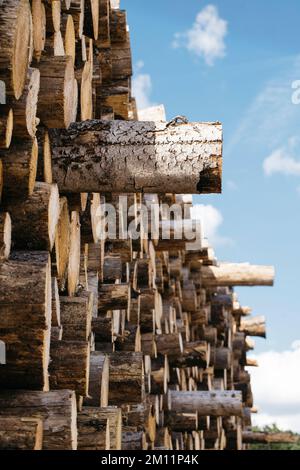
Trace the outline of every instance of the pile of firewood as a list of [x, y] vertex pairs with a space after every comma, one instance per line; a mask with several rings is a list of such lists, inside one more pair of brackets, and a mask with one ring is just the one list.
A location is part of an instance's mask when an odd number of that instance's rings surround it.
[[[193, 193], [221, 192], [222, 130], [220, 123], [188, 123], [179, 119], [166, 124], [157, 113], [161, 108], [138, 114], [131, 92], [132, 67], [129, 32], [125, 12], [119, 9], [118, 0], [4, 0], [0, 8], [0, 79], [5, 86], [0, 112], [0, 339], [6, 352], [0, 367], [0, 449], [123, 449], [242, 449], [255, 438], [251, 432], [251, 414], [254, 410], [249, 374], [244, 367], [258, 365], [246, 355], [254, 347], [252, 336], [265, 336], [264, 317], [248, 317], [252, 309], [240, 305], [232, 287], [238, 285], [273, 285], [273, 267], [218, 263], [212, 250], [201, 237], [196, 250], [187, 237], [176, 238], [174, 217], [164, 209], [173, 205], [186, 210], [182, 226], [193, 232], [194, 224], [189, 215]], [[116, 210], [117, 230], [130, 236], [116, 237], [106, 231], [105, 203]], [[146, 220], [155, 214], [155, 230], [146, 223], [142, 207], [146, 208]], [[172, 235], [167, 239], [162, 235], [167, 225]], [[126, 218], [125, 202], [132, 209]], [[136, 230], [141, 237], [131, 236]]]

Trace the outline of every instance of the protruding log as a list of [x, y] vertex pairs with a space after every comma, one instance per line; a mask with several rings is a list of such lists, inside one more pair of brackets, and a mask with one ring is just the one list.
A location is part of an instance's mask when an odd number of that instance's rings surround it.
[[241, 322], [239, 329], [247, 335], [250, 336], [255, 336], [259, 337], [266, 338], [266, 330], [265, 317], [263, 316], [256, 316], [258, 317], [254, 317], [247, 319], [242, 319]]
[[30, 137], [34, 139], [39, 121], [37, 117], [37, 105], [40, 86], [40, 73], [38, 69], [33, 68], [29, 68], [23, 93], [19, 100], [11, 99], [9, 101], [10, 106], [12, 106], [14, 115], [14, 128], [13, 132], [14, 138], [19, 138], [21, 139]]
[[14, 119], [13, 110], [9, 107], [1, 105], [0, 106], [0, 149], [8, 149], [11, 143], [12, 135], [13, 131]]
[[43, 419], [43, 450], [77, 450], [77, 437], [76, 418], [77, 414], [75, 393], [69, 390], [63, 390], [47, 392], [29, 391], [0, 391], [0, 417], [8, 416], [25, 417], [29, 416]]
[[81, 39], [83, 31], [84, 17], [84, 0], [70, 0], [70, 4], [69, 8], [66, 9], [67, 12], [72, 15], [74, 23], [75, 32], [77, 38]]
[[0, 213], [0, 262], [5, 260], [8, 259], [10, 253], [11, 243], [11, 220], [10, 216], [8, 212], [2, 212], [4, 213]]
[[66, 341], [87, 341], [90, 337], [91, 331], [92, 311], [93, 295], [89, 292], [81, 292], [79, 296], [69, 297], [64, 296], [60, 297], [61, 321], [63, 328], [63, 339]]
[[242, 436], [243, 442], [249, 444], [259, 444], [282, 443], [288, 443], [290, 444], [299, 443], [300, 439], [299, 440], [299, 435], [288, 432], [274, 432], [276, 433], [271, 432], [269, 433], [261, 432], [243, 431]]
[[22, 144], [18, 142], [12, 144], [8, 150], [2, 151], [1, 158], [3, 166], [4, 181], [3, 184], [3, 199], [9, 201], [13, 198], [26, 198], [33, 193], [36, 178], [38, 154], [38, 145], [36, 139], [23, 141]]
[[67, 56], [71, 56], [74, 64], [75, 60], [76, 49], [76, 45], [75, 30], [73, 18], [70, 14], [63, 14], [61, 20], [61, 31], [64, 43], [65, 55]]
[[10, 416], [0, 416], [0, 450], [42, 450], [43, 434], [43, 419], [26, 417], [22, 418]]
[[83, 34], [88, 37], [96, 40], [98, 39], [99, 25], [99, 0], [85, 0], [84, 21], [83, 30]]
[[235, 391], [215, 391], [211, 392], [201, 391], [187, 392], [189, 391], [170, 391], [168, 398], [168, 406], [169, 410], [180, 412], [197, 412], [199, 416], [242, 416], [242, 399], [241, 392]]
[[88, 406], [107, 407], [108, 403], [109, 391], [109, 360], [108, 356], [97, 351], [98, 352], [92, 352], [90, 356], [89, 388], [89, 392], [88, 396], [84, 400], [84, 405]]
[[103, 412], [97, 408], [86, 407], [82, 411], [78, 413], [77, 419], [78, 433], [78, 450], [110, 450], [110, 424], [109, 419], [104, 415], [103, 417]]
[[[73, 119], [74, 105], [75, 96], [74, 95], [74, 72], [72, 60], [71, 56], [56, 56], [52, 57], [43, 57], [39, 64], [41, 80], [38, 104], [38, 115], [44, 125], [50, 128], [68, 128]], [[55, 94], [55, 99], [52, 98]]]
[[9, 261], [0, 264], [0, 337], [6, 346], [6, 364], [0, 368], [0, 383], [2, 388], [17, 388], [37, 390], [49, 390], [48, 373], [51, 318], [51, 278], [49, 254], [45, 252], [14, 252]]
[[99, 288], [99, 294], [98, 307], [100, 313], [104, 313], [108, 310], [116, 310], [123, 309], [128, 310], [130, 303], [130, 285], [126, 283], [120, 284], [102, 284]]
[[1, 5], [0, 14], [1, 59], [0, 62], [0, 79], [5, 82], [7, 90], [12, 92], [17, 100], [20, 98], [24, 88], [28, 66], [30, 61], [32, 38], [32, 22], [30, 5], [29, 0], [12, 0]]
[[51, 357], [51, 362], [49, 367], [50, 381], [50, 388], [54, 390], [57, 389], [74, 389], [77, 395], [88, 396], [89, 373], [90, 349], [89, 343], [85, 341], [52, 341], [50, 353]]
[[137, 404], [142, 402], [144, 397], [144, 381], [143, 358], [142, 353], [130, 352], [116, 352], [109, 355], [110, 366], [109, 369], [109, 404], [113, 405], [132, 404]]
[[201, 276], [203, 287], [230, 286], [253, 286], [257, 285], [268, 286], [272, 286], [274, 281], [274, 268], [271, 266], [261, 266], [251, 265], [247, 263], [240, 264], [228, 263], [223, 263], [217, 266], [202, 266], [201, 271]]
[[59, 197], [57, 185], [50, 185], [46, 183], [36, 183], [32, 195], [23, 201], [18, 201], [6, 204], [7, 209], [10, 213], [12, 221], [12, 238], [14, 249], [45, 250], [51, 251], [54, 244], [56, 228], [59, 217]]
[[53, 152], [53, 175], [61, 190], [67, 192], [136, 192], [161, 193], [177, 191], [187, 193], [220, 192], [221, 180], [222, 130], [220, 123], [197, 123], [168, 126], [164, 123], [121, 121], [90, 121], [82, 123], [74, 123], [68, 131], [54, 130], [49, 133]]

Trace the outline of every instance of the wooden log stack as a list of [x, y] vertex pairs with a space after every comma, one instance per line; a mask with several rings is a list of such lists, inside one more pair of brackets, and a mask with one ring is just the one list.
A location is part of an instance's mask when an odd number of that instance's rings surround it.
[[[199, 229], [196, 249], [190, 236], [199, 224], [190, 219], [191, 193], [215, 193], [221, 191], [222, 147], [222, 127], [220, 123], [187, 123], [177, 119], [168, 123], [161, 119], [161, 107], [140, 113], [145, 121], [139, 121], [135, 101], [131, 91], [132, 62], [126, 12], [119, 8], [119, 2], [107, 0], [3, 0], [0, 10], [0, 79], [5, 85], [5, 104], [0, 105], [0, 338], [5, 347], [5, 359], [0, 366], [0, 449], [58, 450], [69, 449], [103, 450], [168, 449], [180, 450], [243, 449], [257, 437], [250, 433], [253, 399], [247, 365], [255, 365], [246, 355], [254, 346], [249, 336], [265, 337], [265, 323], [262, 317], [248, 318], [249, 308], [240, 305], [233, 289], [235, 285], [272, 285], [274, 277], [273, 267], [218, 263], [211, 247], [204, 245]], [[175, 204], [178, 209], [186, 209], [183, 222], [184, 236], [177, 237], [178, 222], [168, 208]], [[104, 204], [116, 210], [118, 238], [109, 224]], [[164, 230], [169, 230], [170, 238], [164, 238]]]

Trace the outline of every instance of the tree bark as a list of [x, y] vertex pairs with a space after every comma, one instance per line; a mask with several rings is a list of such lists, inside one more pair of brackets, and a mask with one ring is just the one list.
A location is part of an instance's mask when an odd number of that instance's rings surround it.
[[88, 342], [84, 341], [52, 341], [50, 353], [51, 357], [51, 362], [49, 366], [50, 382], [51, 389], [56, 390], [68, 389], [75, 390], [76, 394], [84, 397], [88, 395], [90, 351], [90, 346]]
[[26, 417], [22, 418], [10, 416], [1, 417], [0, 415], [0, 450], [42, 450], [43, 434], [43, 419]]
[[164, 421], [165, 425], [172, 429], [172, 431], [179, 432], [184, 432], [193, 431], [198, 429], [198, 416], [197, 412], [189, 413], [179, 413], [176, 411], [167, 411], [164, 415]]
[[169, 410], [180, 412], [198, 412], [198, 416], [242, 416], [242, 400], [241, 393], [236, 391], [222, 391], [206, 392], [198, 391], [192, 392], [170, 391], [168, 396]]
[[204, 287], [229, 286], [250, 286], [261, 285], [272, 286], [274, 281], [274, 268], [271, 266], [259, 266], [251, 265], [247, 263], [243, 264], [225, 263], [216, 266], [202, 266], [201, 273], [202, 283]]
[[119, 121], [90, 121], [83, 123], [73, 123], [68, 131], [58, 130], [49, 131], [53, 154], [53, 176], [61, 191], [70, 192], [123, 192], [133, 193], [138, 192], [159, 193], [172, 192], [191, 193], [219, 192], [221, 185], [222, 130], [220, 124], [198, 123], [168, 126], [164, 123]]
[[265, 317], [261, 316], [256, 316], [258, 317], [254, 317], [247, 319], [245, 319], [241, 320], [241, 323], [239, 329], [242, 332], [246, 335], [251, 336], [255, 336], [259, 337], [266, 338], [266, 328]]
[[78, 450], [87, 450], [91, 451], [100, 450], [110, 450], [110, 425], [109, 418], [107, 418], [99, 408], [85, 407], [82, 411], [78, 413], [77, 419], [78, 433]]
[[92, 309], [93, 295], [89, 292], [81, 292], [79, 296], [73, 297], [69, 297], [61, 296], [60, 299], [61, 321], [63, 328], [63, 339], [66, 341], [88, 341], [91, 333]]
[[31, 139], [21, 142], [23, 143], [17, 142], [13, 143], [8, 150], [2, 151], [1, 160], [3, 167], [4, 180], [3, 185], [3, 202], [12, 200], [14, 198], [21, 198], [25, 199], [33, 193], [36, 178], [38, 154], [38, 145], [36, 139], [32, 141]]
[[12, 138], [14, 123], [14, 117], [13, 110], [9, 107], [4, 105], [0, 105], [0, 149], [8, 149], [10, 146]]
[[75, 392], [68, 390], [63, 390], [47, 392], [29, 391], [0, 391], [0, 417], [8, 416], [25, 417], [29, 416], [43, 419], [43, 450], [76, 450], [77, 446], [77, 437], [76, 418], [77, 414]]
[[126, 283], [120, 284], [102, 284], [99, 288], [99, 296], [98, 305], [99, 313], [102, 314], [109, 310], [116, 310], [123, 309], [127, 310], [130, 306], [130, 285]]
[[144, 380], [143, 357], [142, 353], [122, 352], [117, 352], [108, 355], [110, 363], [109, 372], [109, 405], [137, 404], [142, 402], [144, 397]]
[[0, 264], [0, 337], [6, 346], [6, 365], [0, 368], [0, 383], [2, 388], [16, 388], [44, 390], [49, 390], [48, 373], [49, 353], [51, 322], [51, 278], [49, 254], [45, 252], [16, 252], [11, 255], [11, 260]]
[[46, 183], [36, 183], [32, 195], [23, 201], [17, 201], [7, 202], [5, 205], [11, 215], [12, 223], [12, 240], [14, 249], [43, 250], [51, 251], [54, 244], [57, 223], [59, 218], [59, 197], [57, 185], [50, 185]]

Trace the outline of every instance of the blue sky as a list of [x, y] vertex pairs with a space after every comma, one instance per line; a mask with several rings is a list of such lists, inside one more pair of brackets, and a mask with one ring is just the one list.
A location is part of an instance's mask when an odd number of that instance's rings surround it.
[[[216, 0], [209, 2], [198, 0], [153, 0], [149, 2], [138, 0], [123, 0], [121, 7], [127, 9], [135, 68], [134, 84], [141, 105], [165, 104], [168, 119], [180, 114], [186, 115], [191, 121], [222, 121], [224, 129], [224, 161], [223, 194], [197, 197], [194, 202], [208, 207], [212, 225], [208, 228], [218, 259], [222, 260], [260, 264], [275, 264], [276, 280], [274, 288], [237, 288], [241, 304], [253, 306], [253, 314], [267, 316], [268, 340], [256, 340], [256, 350], [262, 362], [261, 374], [270, 377], [264, 393], [259, 390], [259, 402], [266, 410], [260, 422], [275, 420], [284, 427], [290, 427], [300, 431], [300, 412], [295, 414], [295, 408], [300, 409], [300, 382], [290, 378], [300, 375], [294, 370], [300, 359], [300, 325], [300, 219], [299, 215], [300, 195], [300, 105], [292, 102], [293, 82], [300, 79], [300, 42], [299, 37], [300, 0], [253, 0], [245, 2], [238, 0]], [[275, 405], [272, 409], [268, 395], [276, 384], [286, 382]], [[287, 399], [287, 388], [293, 388], [299, 398], [290, 397], [293, 413], [284, 411], [283, 398]], [[198, 14], [208, 25], [207, 35], [201, 35], [195, 22]], [[261, 377], [254, 371], [257, 390]], [[277, 367], [280, 358], [281, 368]]]
[[173, 48], [174, 34], [185, 32], [193, 26], [197, 14], [210, 3], [198, 0], [169, 0], [145, 2], [134, 0], [123, 0], [122, 7], [127, 9], [136, 74], [150, 74], [152, 87], [148, 94], [150, 103], [165, 103], [168, 119], [180, 113], [195, 121], [220, 120], [224, 127], [224, 161], [223, 194], [197, 197], [197, 203], [213, 205], [220, 211], [224, 220], [218, 230], [222, 239], [214, 245], [220, 260], [247, 261], [260, 264], [274, 264], [276, 268], [276, 283], [274, 288], [239, 288], [241, 303], [253, 306], [254, 313], [267, 315], [269, 337], [267, 342], [257, 340], [257, 350], [271, 349], [284, 350], [295, 340], [300, 338], [300, 298], [297, 294], [300, 284], [300, 218], [298, 214], [300, 199], [300, 173], [287, 175], [281, 172], [265, 175], [263, 161], [277, 150], [283, 148], [288, 152], [295, 151], [297, 160], [297, 146], [289, 144], [290, 140], [300, 137], [300, 105], [292, 104], [292, 82], [300, 79], [300, 49], [299, 34], [300, 2], [295, 0], [282, 1], [276, 0], [254, 0], [245, 3], [238, 0], [215, 1], [211, 3], [217, 8], [219, 17], [227, 22], [227, 33], [224, 39], [226, 49], [224, 58], [216, 58], [213, 65], [207, 65], [205, 58], [183, 47]]

